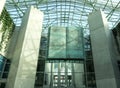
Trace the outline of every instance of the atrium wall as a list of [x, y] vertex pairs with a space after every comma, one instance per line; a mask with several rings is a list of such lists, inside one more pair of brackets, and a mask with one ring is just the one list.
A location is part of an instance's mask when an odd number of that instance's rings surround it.
[[58, 87], [58, 88], [65, 87], [72, 87], [74, 88], [85, 87], [85, 67], [84, 69], [85, 63], [85, 59], [84, 52], [85, 54], [84, 47], [83, 28], [79, 27], [75, 27], [71, 26], [67, 27], [53, 26], [49, 28], [48, 37], [48, 56], [45, 60], [49, 62], [46, 62], [45, 71], [45, 83], [44, 88], [48, 88], [50, 84], [50, 86], [51, 88]]
[[[115, 75], [116, 76], [116, 81], [117, 81], [118, 88], [120, 87], [120, 83], [119, 82], [120, 82], [120, 79], [119, 78], [120, 78], [120, 22], [116, 26], [117, 26], [112, 29], [112, 33], [113, 35], [112, 35], [114, 40], [114, 42], [113, 42], [114, 46], [112, 46], [114, 48], [114, 53], [117, 53], [115, 54], [115, 59], [113, 61], [114, 62], [114, 70], [115, 70], [115, 73], [117, 73]], [[112, 50], [113, 51], [113, 50]], [[113, 52], [112, 53], [113, 53]]]
[[[44, 0], [40, 2], [37, 0], [10, 0], [12, 1], [6, 0], [0, 0], [0, 88], [120, 88], [120, 22], [112, 31], [108, 29], [108, 24], [106, 18], [107, 17], [113, 25], [115, 22], [118, 15], [119, 17], [118, 11], [116, 15], [115, 13], [119, 4], [116, 4], [116, 8], [113, 8], [115, 4], [112, 3], [113, 7], [109, 6], [109, 0], [105, 3], [103, 8], [103, 4], [99, 2], [91, 3], [93, 2], [88, 0], [84, 2], [81, 0]], [[107, 13], [106, 17], [101, 10], [95, 10], [101, 6], [103, 10]], [[21, 18], [23, 15], [22, 22], [22, 26], [18, 27], [14, 25], [13, 21], [18, 25], [21, 24]], [[7, 10], [3, 7], [6, 1]], [[31, 6], [33, 4], [39, 9], [37, 9]], [[7, 11], [8, 10], [11, 14], [11, 18]], [[43, 11], [46, 14], [43, 18]], [[89, 15], [87, 14], [92, 11], [94, 11], [91, 13]], [[88, 23], [86, 21], [88, 15]], [[27, 10], [24, 15], [24, 11]], [[89, 32], [89, 27], [90, 29], [90, 35]], [[95, 4], [94, 6], [91, 4]]]

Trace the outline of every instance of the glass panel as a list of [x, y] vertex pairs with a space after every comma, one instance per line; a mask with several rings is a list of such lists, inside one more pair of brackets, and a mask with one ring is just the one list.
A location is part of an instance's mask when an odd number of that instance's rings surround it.
[[5, 64], [5, 59], [1, 54], [0, 56], [0, 77], [1, 75], [3, 70], [4, 62]]
[[66, 29], [63, 27], [51, 27], [50, 30], [49, 46], [49, 49], [48, 58], [66, 58]]
[[84, 57], [83, 52], [84, 52], [83, 47], [83, 37], [82, 30], [84, 29], [80, 28], [72, 27], [68, 27], [67, 30], [67, 34], [66, 32], [67, 36], [66, 40], [67, 42], [67, 58], [83, 58]]
[[48, 59], [51, 58], [57, 58], [61, 59], [61, 58], [63, 59], [70, 58], [79, 59], [77, 58], [83, 59], [84, 57], [83, 41], [83, 31], [82, 33], [83, 29], [82, 28], [70, 27], [51, 27], [49, 31], [49, 44]]
[[51, 71], [50, 72], [46, 72], [45, 77], [46, 75], [45, 80], [45, 85], [47, 86], [51, 86], [51, 88], [57, 88], [55, 87], [60, 88], [64, 88], [69, 87], [67, 88], [74, 87], [76, 86], [77, 88], [80, 87], [85, 87], [85, 81], [84, 70], [84, 66], [82, 62], [80, 63], [76, 63], [65, 62], [61, 62], [57, 63], [46, 63], [50, 65], [50, 64], [54, 64], [46, 68], [48, 71], [49, 67], [51, 67]]

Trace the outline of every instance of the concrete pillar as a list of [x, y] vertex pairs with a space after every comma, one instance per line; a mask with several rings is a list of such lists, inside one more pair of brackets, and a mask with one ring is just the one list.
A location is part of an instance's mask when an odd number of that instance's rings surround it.
[[97, 88], [120, 88], [118, 87], [117, 87], [115, 75], [113, 64], [113, 60], [117, 59], [113, 57], [114, 50], [113, 52], [111, 48], [112, 47], [111, 45], [110, 36], [111, 36], [107, 21], [102, 11], [100, 10], [99, 10], [94, 12], [90, 14], [89, 13], [88, 20], [88, 21], [90, 29], [90, 35], [92, 47], [93, 59], [94, 63], [95, 73], [96, 78]]
[[35, 78], [37, 65], [39, 50], [42, 29], [43, 13], [35, 8], [31, 6], [26, 12], [23, 18], [21, 27], [20, 29], [18, 38], [17, 43], [15, 47], [15, 51], [14, 52], [11, 66], [8, 79], [7, 81], [6, 88], [34, 88]]
[[5, 5], [6, 0], [0, 0], [0, 16], [1, 14], [1, 13]]

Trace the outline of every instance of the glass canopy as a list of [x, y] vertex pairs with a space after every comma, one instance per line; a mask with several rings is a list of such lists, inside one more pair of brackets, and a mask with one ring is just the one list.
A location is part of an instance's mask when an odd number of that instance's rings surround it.
[[15, 24], [18, 26], [20, 26], [22, 17], [24, 14], [27, 8], [32, 5], [36, 7], [42, 11], [44, 12], [44, 19], [43, 26], [44, 32], [47, 32], [47, 29], [51, 26], [62, 26], [67, 27], [73, 25], [77, 27], [81, 27], [85, 30], [83, 31], [87, 34], [88, 32], [89, 34], [88, 27], [89, 29], [87, 20], [89, 13], [91, 13], [93, 10], [102, 9], [106, 15], [106, 17], [108, 20], [110, 29], [117, 25], [117, 24], [120, 20], [120, 1], [118, 0], [6, 0], [6, 6], [5, 6], [13, 19]]

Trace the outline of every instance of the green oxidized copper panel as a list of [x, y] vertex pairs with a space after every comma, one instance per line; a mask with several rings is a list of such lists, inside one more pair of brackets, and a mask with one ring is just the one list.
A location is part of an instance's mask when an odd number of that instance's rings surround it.
[[66, 28], [62, 27], [51, 27], [49, 31], [50, 32], [49, 35], [50, 33], [49, 38], [49, 45], [48, 58], [66, 58]]
[[82, 28], [70, 27], [68, 27], [67, 30], [67, 37], [66, 35], [67, 47], [66, 45], [67, 49], [66, 48], [67, 52], [66, 50], [67, 54], [67, 58], [83, 58], [84, 57], [84, 53], [82, 52], [84, 52], [83, 45], [83, 34], [82, 30], [84, 30]]

